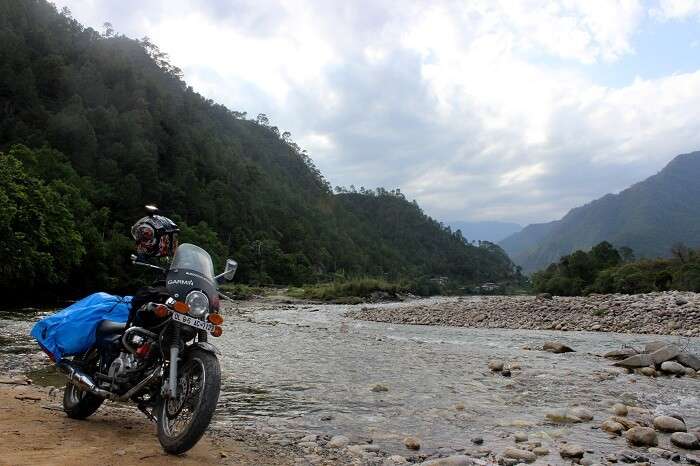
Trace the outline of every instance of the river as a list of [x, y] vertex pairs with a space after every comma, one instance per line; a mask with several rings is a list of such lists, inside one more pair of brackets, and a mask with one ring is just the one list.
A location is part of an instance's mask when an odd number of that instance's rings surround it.
[[[553, 449], [562, 440], [579, 443], [597, 458], [627, 448], [624, 438], [611, 438], [596, 427], [610, 415], [609, 407], [615, 400], [661, 413], [681, 413], [689, 427], [700, 427], [700, 379], [659, 377], [651, 378], [621, 372], [599, 355], [623, 345], [639, 346], [656, 339], [678, 344], [700, 354], [700, 339], [647, 335], [415, 326], [358, 321], [343, 316], [350, 307], [339, 305], [286, 305], [262, 300], [230, 305], [225, 310], [224, 335], [215, 342], [222, 350], [223, 389], [214, 426], [225, 431], [244, 429], [293, 435], [302, 432], [346, 435], [352, 438], [370, 438], [386, 452], [408, 455], [402, 440], [408, 435], [421, 438], [422, 451], [471, 448], [470, 438], [483, 437], [485, 446], [497, 452], [513, 443], [510, 434], [521, 430]], [[37, 314], [0, 313], [0, 369], [26, 370], [42, 357], [26, 334]], [[546, 411], [582, 405], [595, 413], [594, 422], [555, 426], [545, 421]], [[509, 378], [490, 371], [486, 363], [495, 358], [521, 365]], [[577, 350], [573, 353], [555, 354], [534, 350], [548, 340], [558, 340]], [[8, 358], [22, 354], [22, 363], [7, 365]], [[379, 383], [389, 390], [376, 392], [370, 389]], [[660, 447], [669, 447], [668, 438], [660, 438]]]

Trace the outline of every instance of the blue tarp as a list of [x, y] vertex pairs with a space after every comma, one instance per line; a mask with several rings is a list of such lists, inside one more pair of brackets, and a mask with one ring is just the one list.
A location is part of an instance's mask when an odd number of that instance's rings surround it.
[[43, 349], [58, 363], [63, 357], [84, 353], [95, 344], [95, 331], [99, 323], [103, 320], [110, 320], [120, 322], [127, 322], [131, 305], [131, 296], [120, 297], [100, 292], [88, 296], [66, 308], [37, 322], [32, 329], [31, 334]]

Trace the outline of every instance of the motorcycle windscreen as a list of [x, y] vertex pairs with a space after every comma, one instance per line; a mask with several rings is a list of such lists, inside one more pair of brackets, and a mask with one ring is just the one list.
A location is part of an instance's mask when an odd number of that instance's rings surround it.
[[95, 332], [98, 325], [102, 320], [110, 320], [118, 322], [127, 322], [131, 305], [131, 296], [120, 297], [101, 292], [90, 295], [62, 310], [38, 321], [31, 330], [31, 334], [42, 348], [55, 362], [59, 362], [63, 357], [80, 354], [89, 350], [95, 343]]

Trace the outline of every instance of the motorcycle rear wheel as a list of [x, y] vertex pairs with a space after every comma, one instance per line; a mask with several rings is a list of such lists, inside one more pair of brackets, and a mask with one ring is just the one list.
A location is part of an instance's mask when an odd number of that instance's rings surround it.
[[207, 428], [213, 416], [218, 400], [220, 390], [221, 378], [219, 361], [215, 355], [200, 349], [194, 349], [187, 356], [179, 370], [178, 385], [178, 399], [161, 398], [157, 407], [157, 428], [159, 441], [166, 452], [172, 454], [180, 454], [189, 450], [200, 440]]
[[[69, 381], [65, 387], [63, 399], [63, 408], [68, 417], [74, 419], [84, 419], [95, 413], [104, 402], [104, 398], [94, 395], [79, 388]], [[93, 358], [86, 354], [85, 357], [77, 356], [73, 359], [77, 361], [85, 360], [89, 361]]]

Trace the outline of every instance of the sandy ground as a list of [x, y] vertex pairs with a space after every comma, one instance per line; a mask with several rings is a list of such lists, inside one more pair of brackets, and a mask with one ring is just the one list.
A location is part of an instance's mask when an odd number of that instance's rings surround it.
[[172, 456], [164, 454], [157, 439], [156, 427], [140, 413], [129, 407], [107, 402], [93, 416], [83, 421], [69, 419], [61, 409], [62, 390], [55, 390], [50, 394], [48, 389], [43, 387], [0, 383], [0, 466], [39, 465], [69, 465], [73, 466], [102, 465], [283, 465], [290, 464], [289, 458], [269, 453], [262, 453], [263, 449], [227, 438], [214, 438], [206, 435], [192, 450], [181, 456]]

